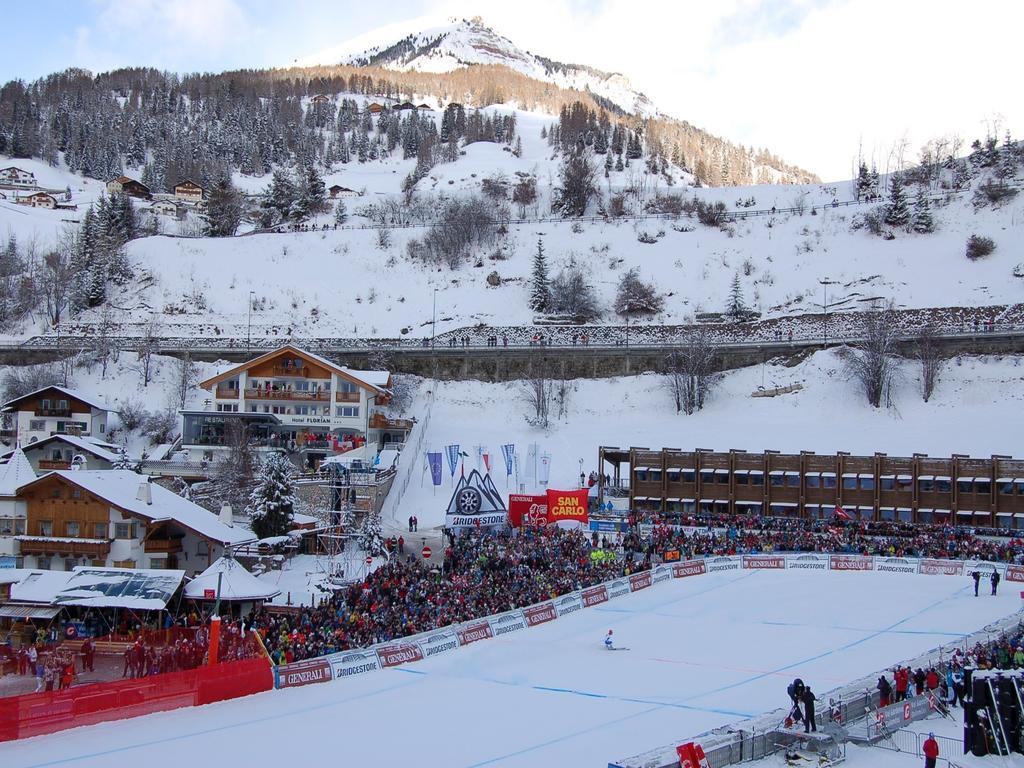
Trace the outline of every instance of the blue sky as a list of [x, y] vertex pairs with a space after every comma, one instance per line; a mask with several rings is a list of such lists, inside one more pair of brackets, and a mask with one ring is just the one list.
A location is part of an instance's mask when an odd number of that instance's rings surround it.
[[929, 0], [528, 0], [87, 0], [36, 0], [30, 3], [4, 2], [4, 46], [0, 47], [0, 83], [13, 78], [31, 79], [75, 65], [99, 72], [121, 66], [150, 66], [184, 72], [285, 65], [384, 26], [429, 16], [432, 20], [478, 15], [522, 48], [560, 60], [623, 73], [664, 111], [743, 145], [764, 147], [831, 180], [848, 178], [859, 146], [884, 169], [897, 142], [907, 141], [911, 161], [925, 140], [954, 132], [969, 141], [994, 128], [1024, 133], [1024, 102], [1010, 77], [1019, 70], [1017, 30], [1024, 26], [1024, 3], [984, 0], [943, 8]]

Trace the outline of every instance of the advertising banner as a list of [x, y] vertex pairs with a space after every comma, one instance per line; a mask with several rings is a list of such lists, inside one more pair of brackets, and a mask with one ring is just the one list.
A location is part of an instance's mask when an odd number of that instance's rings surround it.
[[563, 491], [547, 490], [547, 516], [549, 524], [563, 521], [576, 521], [586, 527], [588, 522], [588, 488], [575, 491]]
[[874, 561], [872, 556], [832, 554], [829, 559], [829, 564], [830, 570], [841, 571], [868, 571], [873, 570]]
[[281, 666], [278, 671], [278, 684], [280, 688], [304, 686], [310, 684], [330, 681], [332, 677], [332, 668], [327, 658], [320, 657]]
[[572, 593], [555, 599], [553, 602], [558, 616], [560, 617], [570, 613], [577, 612], [583, 608], [583, 604], [579, 593]]
[[631, 593], [631, 586], [628, 578], [621, 578], [615, 580], [608, 585], [607, 588], [609, 598], [612, 598]]
[[917, 573], [917, 565], [908, 559], [896, 557], [889, 557], [887, 558], [876, 558], [875, 566], [875, 570], [881, 572], [904, 573]]
[[496, 637], [508, 633], [525, 629], [526, 625], [525, 619], [521, 611], [516, 610], [487, 619], [492, 632], [492, 636]]
[[652, 583], [657, 584], [671, 579], [672, 575], [671, 566], [667, 565], [660, 565], [653, 568]]
[[828, 556], [824, 555], [809, 553], [800, 553], [802, 554], [788, 556], [787, 561], [787, 568], [791, 569], [806, 570], [827, 570], [829, 565]]
[[525, 619], [527, 626], [532, 627], [554, 620], [557, 616], [553, 605], [550, 601], [538, 605], [527, 607], [522, 609], [522, 613]]
[[956, 575], [958, 576], [963, 574], [963, 563], [958, 561], [927, 559], [922, 559], [919, 564], [919, 573], [929, 575]]
[[432, 484], [434, 486], [440, 486], [442, 482], [442, 452], [427, 452], [426, 456], [430, 472]]
[[680, 550], [676, 549], [672, 549], [664, 551], [663, 560], [666, 562], [673, 562], [681, 560], [681, 554]]
[[422, 652], [424, 658], [428, 658], [434, 655], [456, 649], [460, 645], [459, 640], [455, 632], [450, 630], [439, 630], [428, 634], [418, 639], [417, 644]]
[[332, 669], [334, 679], [339, 679], [380, 669], [379, 658], [375, 652], [368, 650], [337, 653], [327, 657]]
[[785, 556], [779, 555], [745, 555], [742, 559], [742, 569], [785, 569], [786, 565], [786, 560]]
[[513, 473], [514, 460], [515, 454], [515, 444], [503, 444], [501, 448], [506, 471], [506, 476], [511, 477]]
[[629, 528], [628, 523], [624, 520], [601, 520], [589, 519], [589, 530], [601, 533], [609, 532], [614, 533], [628, 533]]
[[630, 590], [633, 592], [650, 587], [652, 583], [652, 573], [649, 571], [643, 571], [643, 572], [631, 574], [629, 577]]
[[538, 484], [543, 485], [547, 485], [550, 479], [551, 455], [547, 453], [543, 453], [539, 458], [538, 471]]
[[704, 559], [698, 560], [689, 560], [677, 563], [672, 566], [673, 576], [676, 578], [683, 578], [691, 576], [707, 574], [706, 565]]
[[739, 570], [741, 563], [740, 557], [720, 556], [706, 559], [706, 564], [707, 572], [711, 573], [720, 571]]
[[459, 645], [465, 646], [478, 641], [494, 637], [490, 624], [485, 620], [471, 623], [461, 626], [457, 630]]
[[397, 666], [401, 664], [422, 660], [424, 656], [419, 646], [412, 644], [396, 644], [375, 649], [382, 668]]
[[603, 603], [609, 599], [607, 589], [604, 585], [582, 590], [582, 598], [583, 607], [589, 607]]
[[547, 495], [533, 495], [509, 494], [508, 513], [509, 524], [515, 528], [527, 526], [545, 526], [548, 521], [548, 504]]
[[970, 574], [976, 570], [979, 571], [983, 578], [990, 578], [991, 574], [993, 570], [1001, 572], [1003, 568], [1002, 564], [997, 563], [990, 561], [968, 560], [963, 561], [963, 573]]
[[1013, 565], [1007, 565], [1006, 570], [1006, 579], [1010, 581], [1019, 582], [1024, 582], [1024, 567]]

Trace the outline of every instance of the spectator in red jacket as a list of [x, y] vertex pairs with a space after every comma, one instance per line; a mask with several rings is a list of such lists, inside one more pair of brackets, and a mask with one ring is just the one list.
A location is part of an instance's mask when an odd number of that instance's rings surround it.
[[939, 687], [940, 682], [938, 673], [934, 668], [930, 668], [926, 676], [926, 684], [928, 691], [933, 692]]
[[937, 758], [939, 754], [939, 747], [933, 733], [929, 733], [927, 738], [922, 746], [922, 750], [925, 756], [925, 768], [935, 768]]

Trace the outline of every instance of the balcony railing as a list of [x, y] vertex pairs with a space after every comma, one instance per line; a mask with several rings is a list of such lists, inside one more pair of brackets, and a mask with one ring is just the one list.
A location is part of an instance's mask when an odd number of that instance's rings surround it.
[[336, 392], [336, 402], [357, 403], [360, 401], [360, 394], [357, 392]]
[[72, 412], [71, 412], [70, 408], [37, 408], [34, 413], [39, 417], [70, 417]]
[[215, 393], [215, 397], [219, 399], [237, 399], [240, 391], [236, 388], [227, 388], [217, 387]]
[[284, 376], [302, 378], [310, 378], [310, 369], [306, 366], [274, 366], [273, 373], [276, 376]]
[[60, 460], [50, 460], [40, 459], [38, 463], [39, 470], [63, 470], [70, 469], [71, 465], [70, 461]]
[[50, 539], [46, 537], [18, 536], [21, 555], [52, 555], [85, 556], [97, 559], [106, 557], [110, 551], [110, 542], [95, 540], [77, 540], [66, 538], [54, 538]]
[[330, 391], [324, 391], [316, 392], [293, 390], [287, 390], [245, 389], [245, 399], [272, 400], [305, 401], [317, 401], [328, 402], [330, 399]]
[[369, 422], [369, 427], [373, 429], [384, 429], [405, 430], [407, 431], [412, 429], [414, 422], [407, 419], [394, 419], [388, 418], [379, 413], [372, 413]]
[[144, 551], [147, 553], [166, 553], [170, 554], [179, 553], [183, 551], [182, 539], [178, 538], [170, 539], [147, 539], [144, 543]]

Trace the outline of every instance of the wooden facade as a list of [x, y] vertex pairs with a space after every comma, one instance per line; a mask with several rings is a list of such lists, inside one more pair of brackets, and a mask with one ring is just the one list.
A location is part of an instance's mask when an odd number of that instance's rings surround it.
[[[599, 456], [603, 474], [610, 463], [618, 471], [619, 462], [629, 462], [628, 484], [612, 480], [609, 485], [627, 487], [631, 509], [672, 519], [691, 514], [758, 514], [763, 516], [831, 519], [839, 506], [851, 519], [1024, 528], [1024, 461], [1001, 456], [983, 459], [960, 455], [936, 459], [920, 453], [910, 457], [892, 457], [880, 453], [872, 456], [822, 455], [806, 452], [799, 454], [764, 453], [697, 451], [601, 448]], [[614, 492], [601, 480], [601, 495]]]

